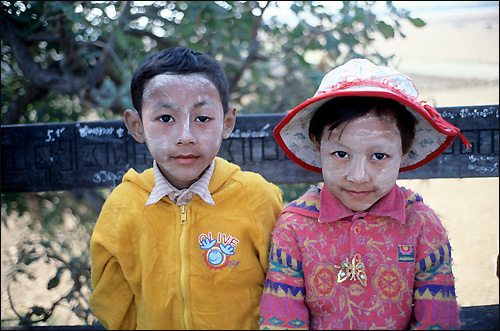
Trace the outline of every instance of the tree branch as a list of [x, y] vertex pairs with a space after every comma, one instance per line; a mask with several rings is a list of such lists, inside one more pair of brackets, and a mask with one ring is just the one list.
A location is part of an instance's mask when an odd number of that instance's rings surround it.
[[250, 42], [249, 53], [243, 62], [241, 66], [241, 70], [234, 76], [230, 79], [229, 84], [232, 93], [237, 87], [237, 84], [243, 75], [243, 74], [251, 65], [254, 61], [259, 60], [265, 60], [265, 57], [261, 56], [258, 52], [259, 47], [259, 43], [257, 39], [258, 30], [261, 26], [263, 15], [266, 9], [269, 6], [270, 2], [269, 0], [265, 5], [265, 6], [261, 8], [261, 12], [259, 16], [256, 16], [253, 22], [252, 29], [249, 40]]
[[20, 117], [24, 115], [29, 104], [39, 99], [44, 95], [46, 91], [40, 87], [29, 87], [27, 91], [22, 95], [9, 104], [7, 111], [1, 118], [1, 124], [3, 125], [14, 124], [18, 123]]
[[82, 83], [82, 79], [74, 76], [69, 79], [58, 73], [51, 68], [47, 69], [43, 69], [34, 61], [29, 52], [27, 47], [23, 42], [24, 39], [21, 34], [14, 25], [7, 20], [3, 20], [1, 27], [2, 31], [2, 36], [6, 42], [10, 47], [13, 56], [19, 67], [32, 83], [35, 86], [40, 87], [46, 90], [54, 90], [63, 93], [73, 94], [81, 88]]

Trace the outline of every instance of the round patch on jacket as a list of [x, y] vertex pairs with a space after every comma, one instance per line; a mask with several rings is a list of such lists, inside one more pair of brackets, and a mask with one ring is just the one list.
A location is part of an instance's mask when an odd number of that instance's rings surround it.
[[227, 266], [234, 268], [239, 264], [239, 261], [233, 260], [232, 258], [235, 253], [235, 249], [239, 241], [236, 237], [219, 232], [216, 238], [213, 238], [212, 231], [207, 233], [203, 233], [199, 235], [198, 240], [200, 247], [203, 251], [204, 258], [207, 266], [215, 270], [221, 269]]

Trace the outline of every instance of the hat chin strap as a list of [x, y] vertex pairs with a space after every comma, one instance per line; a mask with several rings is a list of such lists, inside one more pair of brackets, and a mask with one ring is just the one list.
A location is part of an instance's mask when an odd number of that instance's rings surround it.
[[470, 147], [472, 147], [472, 145], [463, 135], [459, 130], [457, 133], [459, 136], [461, 140], [464, 144], [466, 148], [466, 150]]
[[428, 113], [433, 121], [440, 127], [448, 131], [451, 130], [455, 131], [460, 138], [462, 142], [465, 146], [467, 151], [469, 147], [472, 147], [472, 145], [463, 135], [458, 128], [444, 120], [441, 116], [437, 110], [436, 110], [425, 101], [422, 101], [421, 103], [423, 107]]

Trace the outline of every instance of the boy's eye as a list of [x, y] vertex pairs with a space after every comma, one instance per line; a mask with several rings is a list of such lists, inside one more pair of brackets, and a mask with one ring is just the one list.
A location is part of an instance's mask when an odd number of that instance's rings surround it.
[[202, 123], [206, 122], [210, 120], [210, 118], [206, 116], [200, 116], [196, 118], [196, 121], [202, 122]]
[[346, 152], [342, 151], [336, 151], [338, 152], [334, 152], [333, 154], [338, 157], [340, 158], [344, 158], [347, 157], [348, 154]]
[[379, 160], [385, 159], [387, 156], [387, 154], [381, 153], [375, 153], [373, 156], [374, 159]]
[[159, 120], [162, 122], [171, 122], [173, 120], [172, 116], [168, 115], [163, 115], [159, 117]]

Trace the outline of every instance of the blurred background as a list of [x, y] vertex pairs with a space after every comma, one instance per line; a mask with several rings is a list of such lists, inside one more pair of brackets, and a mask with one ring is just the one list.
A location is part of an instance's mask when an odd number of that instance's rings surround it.
[[[413, 14], [421, 18], [428, 24], [418, 30], [404, 23], [406, 38], [397, 37], [390, 40], [376, 40], [375, 47], [383, 54], [394, 54], [394, 61], [401, 71], [412, 77], [422, 99], [438, 107], [465, 106], [499, 104], [499, 24], [498, 3], [465, 1], [408, 2], [402, 1]], [[461, 306], [499, 304], [499, 280], [496, 273], [499, 250], [499, 184], [498, 177], [490, 178], [437, 179], [419, 180], [400, 180], [397, 184], [412, 188], [423, 196], [424, 202], [434, 209], [442, 220], [449, 233], [454, 263], [453, 269], [456, 280], [456, 292], [458, 301]]]
[[[131, 74], [147, 57], [161, 49], [181, 45], [209, 54], [224, 65], [231, 88], [231, 98], [240, 114], [285, 113], [312, 95], [326, 72], [354, 57], [364, 57], [376, 63], [393, 66], [413, 79], [422, 99], [437, 107], [490, 105], [499, 103], [499, 3], [495, 1], [247, 1], [2, 1], [1, 77], [1, 124], [7, 124], [122, 119], [123, 111], [132, 107], [129, 92]], [[2, 326], [42, 324], [57, 325], [95, 324], [96, 320], [89, 307], [90, 272], [89, 240], [102, 203], [110, 190], [1, 194], [1, 306]], [[398, 184], [413, 189], [438, 213], [450, 233], [458, 299], [460, 306], [499, 304], [499, 283], [496, 272], [499, 249], [499, 177], [454, 179], [400, 180]], [[306, 185], [280, 185], [286, 202], [307, 189]]]

